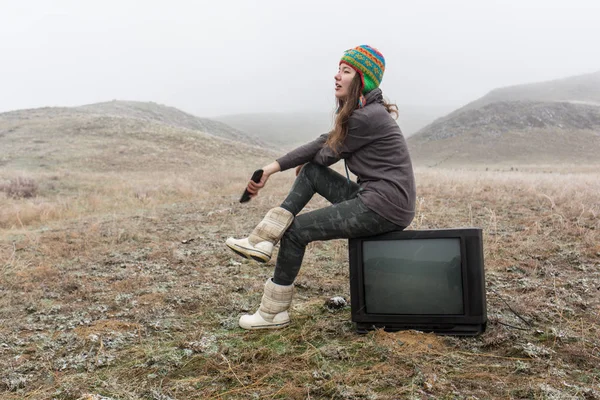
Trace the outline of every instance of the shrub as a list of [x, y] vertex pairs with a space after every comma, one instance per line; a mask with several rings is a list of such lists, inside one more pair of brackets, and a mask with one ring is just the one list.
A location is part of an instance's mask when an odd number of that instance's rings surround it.
[[17, 198], [31, 198], [36, 196], [37, 194], [38, 187], [36, 183], [33, 179], [21, 177], [17, 177], [6, 182], [0, 182], [0, 192], [5, 192], [8, 197]]

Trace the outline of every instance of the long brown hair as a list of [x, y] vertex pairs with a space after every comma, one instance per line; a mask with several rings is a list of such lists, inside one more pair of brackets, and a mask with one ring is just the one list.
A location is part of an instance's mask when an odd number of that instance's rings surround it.
[[[351, 115], [358, 107], [362, 89], [362, 81], [359, 73], [357, 73], [350, 84], [348, 96], [344, 99], [337, 99], [337, 112], [335, 117], [334, 126], [325, 144], [331, 148], [336, 154], [339, 152], [339, 147], [344, 140], [347, 134], [348, 125], [348, 121]], [[396, 119], [399, 117], [397, 104], [389, 103], [384, 100], [383, 105], [389, 114], [394, 114]]]

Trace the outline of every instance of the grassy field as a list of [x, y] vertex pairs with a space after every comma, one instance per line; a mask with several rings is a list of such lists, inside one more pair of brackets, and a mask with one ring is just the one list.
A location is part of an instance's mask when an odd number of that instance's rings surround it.
[[[357, 399], [436, 398], [459, 399], [509, 398], [522, 399], [600, 399], [600, 176], [599, 169], [521, 168], [517, 171], [417, 169], [418, 209], [411, 229], [471, 226], [484, 228], [489, 329], [478, 338], [444, 337], [414, 332], [354, 334], [349, 307], [330, 311], [324, 304], [331, 296], [349, 297], [346, 241], [311, 243], [297, 282], [290, 327], [279, 331], [245, 332], [236, 326], [239, 315], [257, 308], [265, 280], [272, 274], [273, 262], [263, 265], [236, 257], [223, 246], [227, 236], [246, 236], [267, 210], [282, 200], [293, 180], [292, 171], [276, 175], [259, 197], [243, 206], [236, 202], [251, 170], [270, 158], [248, 155], [237, 161], [215, 155], [207, 162], [193, 162], [176, 169], [167, 164], [117, 172], [113, 170], [4, 168], [0, 176], [0, 399], [320, 399]], [[308, 208], [324, 207], [326, 201], [315, 198]]]

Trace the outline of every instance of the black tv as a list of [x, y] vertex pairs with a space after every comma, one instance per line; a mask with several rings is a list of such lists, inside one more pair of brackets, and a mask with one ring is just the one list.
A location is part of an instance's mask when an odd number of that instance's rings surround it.
[[482, 236], [482, 230], [478, 228], [459, 228], [453, 229], [396, 231], [380, 235], [349, 240], [350, 287], [352, 319], [359, 333], [365, 333], [369, 330], [383, 328], [387, 331], [394, 331], [410, 329], [449, 335], [474, 336], [485, 332], [487, 321], [485, 281]]

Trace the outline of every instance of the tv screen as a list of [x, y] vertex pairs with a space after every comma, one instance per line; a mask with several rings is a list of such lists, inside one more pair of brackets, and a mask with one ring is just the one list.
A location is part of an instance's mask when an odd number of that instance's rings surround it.
[[476, 335], [485, 331], [487, 321], [482, 233], [480, 228], [457, 228], [453, 229], [396, 231], [376, 236], [350, 239], [349, 248], [352, 318], [359, 332], [377, 328], [389, 330], [414, 329], [445, 334], [466, 335]]
[[388, 240], [378, 241], [367, 241], [363, 243], [364, 278], [366, 312], [372, 314], [411, 314], [415, 315], [434, 314], [463, 314], [464, 310], [463, 298], [461, 264], [460, 239], [452, 238], [448, 239], [420, 239], [397, 241]]

